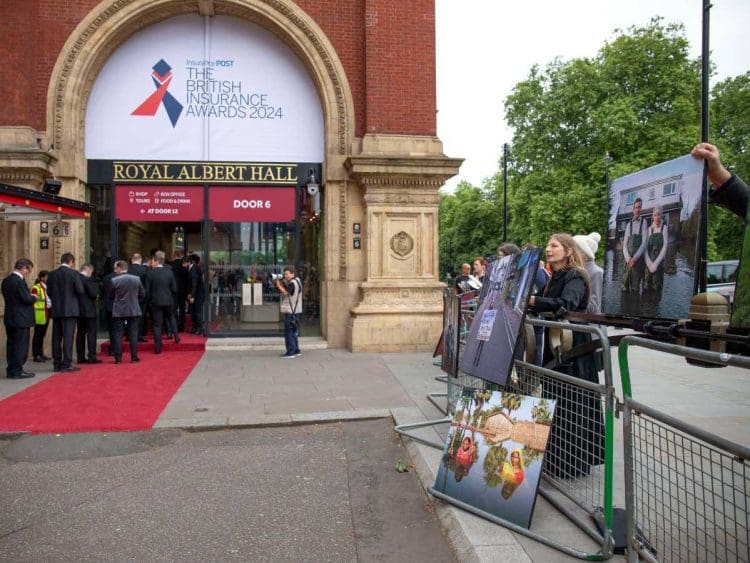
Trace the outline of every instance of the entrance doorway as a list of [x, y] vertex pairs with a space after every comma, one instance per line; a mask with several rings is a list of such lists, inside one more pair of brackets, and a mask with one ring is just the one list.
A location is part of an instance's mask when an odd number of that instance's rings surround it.
[[[277, 336], [283, 333], [283, 320], [280, 314], [280, 294], [274, 285], [274, 278], [281, 278], [285, 267], [293, 266], [303, 285], [303, 309], [301, 313], [301, 333], [304, 337], [321, 335], [320, 320], [319, 264], [321, 241], [320, 216], [303, 213], [300, 220], [280, 223], [264, 222], [216, 222], [208, 220], [181, 223], [116, 221], [116, 233], [114, 259], [130, 260], [134, 253], [141, 254], [145, 263], [154, 250], [163, 250], [167, 261], [172, 261], [176, 255], [198, 254], [204, 278], [205, 295], [203, 316], [208, 336]], [[98, 255], [110, 255], [110, 248], [94, 249]], [[112, 259], [101, 268], [111, 267]], [[101, 245], [110, 242], [102, 236]], [[100, 240], [92, 240], [93, 246]]]

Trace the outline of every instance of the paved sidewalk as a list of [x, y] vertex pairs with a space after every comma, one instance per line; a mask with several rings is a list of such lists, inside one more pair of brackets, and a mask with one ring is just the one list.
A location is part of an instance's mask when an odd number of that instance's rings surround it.
[[[442, 374], [429, 354], [353, 354], [345, 350], [305, 349], [301, 358], [281, 359], [282, 344], [280, 338], [277, 345], [266, 345], [261, 350], [209, 349], [159, 418], [155, 427], [212, 428], [273, 425], [322, 421], [391, 417], [395, 424], [441, 419], [443, 415], [426, 397], [427, 393], [444, 393], [447, 385], [434, 379]], [[689, 366], [682, 360], [647, 350], [631, 348], [631, 371], [634, 398], [747, 446], [750, 440], [750, 372], [734, 368], [708, 369]], [[444, 530], [461, 561], [555, 562], [573, 560], [565, 554], [435, 499], [436, 509]], [[582, 551], [596, 552], [599, 546], [539, 496], [531, 529]], [[404, 439], [424, 487], [431, 486], [434, 482], [441, 455], [439, 450]], [[615, 505], [623, 507], [621, 478], [622, 442], [619, 437], [615, 446], [616, 470]], [[442, 424], [415, 431], [425, 439], [442, 443], [448, 425]], [[29, 384], [0, 379], [0, 398]]]

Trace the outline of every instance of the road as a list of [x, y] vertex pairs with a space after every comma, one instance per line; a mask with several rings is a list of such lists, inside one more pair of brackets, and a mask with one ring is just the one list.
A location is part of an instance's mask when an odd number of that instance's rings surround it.
[[437, 520], [413, 470], [403, 474], [395, 470], [399, 459], [409, 464], [407, 451], [392, 430], [392, 420], [382, 419], [339, 423], [201, 432], [166, 430], [136, 433], [28, 436], [0, 443], [0, 561], [374, 561], [455, 561], [453, 553], [439, 530]]

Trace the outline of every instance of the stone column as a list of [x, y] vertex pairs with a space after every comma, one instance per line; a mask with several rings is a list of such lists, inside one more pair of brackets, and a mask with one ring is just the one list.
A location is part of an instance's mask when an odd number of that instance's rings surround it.
[[442, 152], [442, 145], [437, 138], [387, 135], [368, 135], [363, 140], [361, 154], [349, 158], [346, 164], [351, 176], [362, 188], [365, 212], [362, 239], [363, 251], [366, 255], [366, 280], [360, 284], [359, 302], [351, 310], [347, 329], [348, 347], [355, 352], [387, 352], [430, 351], [436, 346], [442, 327], [442, 291], [445, 286], [439, 279], [438, 258], [438, 225], [439, 189], [448, 178], [456, 174], [462, 160], [447, 158]]

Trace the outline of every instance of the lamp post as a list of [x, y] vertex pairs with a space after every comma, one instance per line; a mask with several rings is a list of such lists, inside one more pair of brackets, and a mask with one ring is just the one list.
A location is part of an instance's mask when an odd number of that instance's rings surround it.
[[503, 196], [503, 242], [507, 242], [507, 221], [508, 217], [507, 212], [507, 164], [508, 144], [504, 142], [503, 147], [503, 174], [502, 178]]
[[609, 167], [613, 160], [608, 151], [607, 151], [603, 159], [605, 167], [605, 184], [607, 192], [607, 197], [609, 194], [610, 185], [609, 172]]

